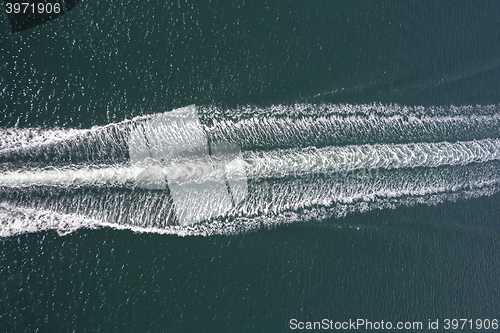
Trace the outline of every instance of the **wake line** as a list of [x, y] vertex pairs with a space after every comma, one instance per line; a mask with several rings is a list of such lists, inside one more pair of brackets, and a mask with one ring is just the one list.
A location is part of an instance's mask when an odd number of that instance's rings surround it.
[[[271, 151], [277, 149], [341, 146], [351, 145], [425, 142], [429, 143], [446, 141], [453, 142], [500, 138], [500, 106], [489, 106], [432, 108], [372, 105], [328, 105], [298, 104], [291, 106], [276, 105], [268, 108], [246, 107], [230, 110], [222, 109], [210, 106], [198, 108], [202, 130], [210, 142], [225, 142], [239, 146], [244, 151]], [[137, 124], [142, 124], [144, 132], [158, 139], [149, 146], [144, 143], [138, 144], [137, 150], [151, 150], [177, 149], [175, 145], [182, 145], [182, 141], [176, 138], [186, 138], [192, 135], [189, 127], [155, 124], [155, 128], [148, 128], [147, 119], [154, 119], [155, 115], [139, 117], [118, 123], [84, 130], [58, 129], [47, 130], [35, 129], [0, 129], [0, 167], [3, 171], [46, 167], [48, 160], [52, 166], [122, 164], [129, 160], [128, 135], [137, 128]]]
[[100, 225], [137, 230], [180, 234], [225, 234], [276, 223], [340, 217], [346, 214], [420, 203], [433, 204], [494, 194], [500, 190], [500, 106], [431, 108], [372, 105], [324, 105], [298, 104], [293, 106], [251, 107], [230, 110], [210, 106], [198, 108], [192, 105], [164, 113], [139, 117], [119, 123], [83, 130], [0, 129], [0, 172], [0, 236], [53, 228], [62, 234], [79, 228]]
[[[471, 163], [483, 163], [500, 159], [500, 139], [486, 139], [476, 141], [451, 143], [447, 142], [379, 145], [368, 145], [280, 151], [244, 154], [242, 163], [248, 178], [284, 177], [304, 174], [342, 172], [364, 169], [392, 169], [465, 165]], [[124, 185], [133, 186], [139, 175], [146, 169], [147, 165], [120, 165], [99, 167], [67, 168], [0, 173], [0, 186], [62, 185], [66, 186], [93, 185]], [[178, 159], [165, 163], [158, 168], [163, 175], [174, 181], [181, 182], [196, 179], [200, 182], [220, 178], [219, 169], [211, 167], [216, 161], [207, 157], [207, 159]]]
[[[184, 210], [198, 209], [198, 205], [186, 205], [181, 212], [175, 208], [164, 191], [150, 191], [113, 188], [94, 189], [90, 188], [31, 188], [28, 192], [21, 189], [1, 193], [0, 216], [4, 222], [0, 234], [14, 232], [26, 224], [33, 229], [33, 223], [39, 224], [39, 230], [55, 229], [63, 234], [78, 228], [75, 224], [88, 227], [102, 225], [151, 232], [204, 235], [233, 233], [257, 227], [262, 223], [268, 225], [312, 219], [322, 220], [331, 217], [342, 217], [349, 213], [417, 204], [437, 204], [441, 202], [468, 199], [496, 193], [500, 188], [499, 160], [485, 163], [431, 168], [380, 170], [375, 174], [319, 175], [315, 174], [284, 178], [257, 179], [249, 181], [248, 195], [240, 204], [219, 215], [220, 205], [207, 207], [216, 217], [199, 224], [176, 226], [175, 216], [185, 214]], [[185, 200], [195, 203], [199, 200], [196, 195], [187, 195]]]
[[431, 143], [349, 146], [345, 147], [331, 147], [303, 151], [272, 154], [265, 153], [261, 154], [252, 153], [246, 161], [251, 166], [247, 169], [250, 176], [256, 177], [315, 173], [351, 171], [361, 169], [393, 169], [423, 167], [436, 167], [444, 165], [463, 165], [471, 163], [480, 163], [500, 159], [500, 140], [487, 139], [476, 141], [451, 143], [447, 142]]
[[388, 117], [341, 116], [332, 115], [328, 116], [293, 118], [289, 117], [279, 118], [273, 117], [244, 119], [236, 122], [232, 121], [221, 121], [207, 128], [208, 136], [214, 141], [227, 141], [249, 150], [316, 146], [321, 147], [334, 145], [423, 142], [456, 141], [467, 141], [495, 137], [500, 137], [500, 115], [486, 116], [426, 117], [422, 118], [394, 116]]
[[498, 160], [486, 164], [436, 168], [385, 170], [380, 170], [375, 174], [355, 174], [323, 176], [307, 176], [296, 179], [273, 179], [260, 181], [258, 186], [252, 186], [245, 210], [245, 216], [250, 216], [262, 214], [278, 214], [288, 211], [295, 211], [303, 209], [314, 209], [314, 207], [332, 207], [330, 214], [340, 218], [350, 211], [363, 211], [378, 208], [393, 208], [403, 204], [420, 203], [430, 204], [439, 202], [438, 197], [442, 200], [453, 200], [483, 195], [497, 191], [500, 185], [500, 175], [497, 170], [499, 166]]

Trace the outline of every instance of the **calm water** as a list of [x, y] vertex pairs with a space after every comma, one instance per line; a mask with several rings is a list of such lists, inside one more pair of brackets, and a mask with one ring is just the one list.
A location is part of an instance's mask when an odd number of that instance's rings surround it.
[[[500, 319], [500, 52], [500, 6], [497, 2], [405, 3], [384, 1], [303, 3], [271, 1], [225, 3], [194, 1], [165, 3], [160, 1], [118, 2], [84, 0], [59, 19], [23, 32], [11, 34], [6, 14], [0, 16], [0, 53], [3, 65], [0, 80], [0, 254], [0, 332], [106, 331], [110, 332], [291, 332], [290, 320], [343, 322], [351, 320], [422, 322], [425, 332], [429, 321], [439, 320], [439, 331], [445, 330], [445, 319], [480, 319]], [[179, 227], [169, 216], [172, 206], [165, 192], [138, 188], [131, 182], [136, 176], [127, 143], [127, 119], [159, 113], [196, 103], [201, 127], [210, 142], [227, 142], [240, 146], [246, 170], [248, 192], [244, 201], [225, 214], [198, 225]], [[178, 173], [199, 170], [182, 163], [169, 169]]]

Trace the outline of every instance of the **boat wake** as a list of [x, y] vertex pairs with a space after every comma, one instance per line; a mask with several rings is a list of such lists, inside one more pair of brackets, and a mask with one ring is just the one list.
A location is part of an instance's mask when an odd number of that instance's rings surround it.
[[274, 106], [267, 108], [247, 107], [231, 110], [214, 107], [189, 107], [86, 130], [1, 129], [0, 149], [0, 237], [44, 230], [55, 230], [62, 235], [81, 228], [108, 227], [138, 231], [185, 235], [230, 234], [283, 223], [322, 220], [378, 209], [392, 209], [402, 205], [433, 204], [492, 195], [500, 190], [500, 122], [498, 106], [432, 108], [373, 105], [322, 105], [302, 104], [290, 106]]

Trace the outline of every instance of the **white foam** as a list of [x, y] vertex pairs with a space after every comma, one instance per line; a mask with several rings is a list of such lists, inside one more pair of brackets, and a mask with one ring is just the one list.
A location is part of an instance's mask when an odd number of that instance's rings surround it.
[[[54, 230], [64, 234], [83, 227], [90, 228], [104, 226], [137, 231], [190, 235], [228, 234], [279, 223], [345, 216], [345, 214], [421, 203], [433, 204], [494, 194], [500, 189], [500, 119], [498, 106], [488, 106], [435, 108], [371, 105], [300, 105], [263, 108], [249, 107], [232, 110], [209, 107], [200, 109], [200, 118], [205, 120], [205, 125], [196, 127], [198, 141], [206, 135], [211, 143], [228, 143], [246, 148], [238, 165], [227, 164], [230, 156], [176, 157], [163, 156], [162, 161], [149, 158], [124, 161], [131, 133], [139, 128], [150, 140], [135, 145], [134, 156], [157, 156], [168, 144], [171, 151], [181, 150], [186, 141], [169, 139], [172, 128], [166, 121], [154, 121], [157, 116], [153, 115], [87, 130], [73, 130], [3, 129], [5, 135], [0, 143], [0, 165], [4, 171], [0, 173], [0, 236], [4, 237], [27, 232]], [[243, 189], [232, 194], [233, 204], [213, 196], [203, 209], [210, 221], [183, 227], [170, 225], [174, 212], [163, 185], [149, 189], [137, 185], [138, 179], [146, 180], [152, 177], [192, 188], [203, 188], [196, 184], [216, 181], [222, 190], [227, 186]], [[185, 193], [185, 205], [176, 211], [177, 217], [193, 213], [200, 200]], [[189, 139], [192, 130], [187, 126], [176, 126], [176, 134]]]
[[4, 154], [7, 152], [17, 150], [28, 149], [33, 146], [48, 145], [58, 142], [62, 142], [74, 137], [77, 137], [89, 132], [89, 130], [69, 129], [60, 129], [62, 128], [46, 130], [38, 128], [0, 128], [0, 154]]
[[[176, 226], [159, 223], [152, 223], [158, 213], [158, 203], [163, 202], [160, 193], [127, 194], [122, 195], [98, 197], [92, 194], [67, 198], [57, 206], [43, 198], [32, 200], [30, 207], [4, 202], [0, 204], [0, 237], [7, 237], [28, 232], [36, 232], [46, 230], [54, 230], [63, 235], [81, 228], [109, 227], [116, 229], [127, 229], [132, 231], [165, 234], [175, 234], [180, 236], [195, 235], [207, 236], [217, 234], [227, 235], [285, 223], [326, 219], [330, 217], [342, 217], [350, 213], [357, 213], [375, 209], [391, 209], [404, 205], [426, 204], [433, 205], [446, 201], [464, 200], [497, 193], [500, 188], [499, 163], [493, 165], [483, 164], [476, 167], [466, 166], [418, 169], [405, 169], [382, 173], [376, 175], [350, 174], [343, 176], [317, 177], [265, 180], [251, 186], [250, 194], [242, 204], [222, 217], [198, 224], [186, 226]], [[73, 211], [59, 211], [60, 206]], [[132, 214], [133, 218], [127, 223], [128, 214]]]
[[8, 237], [26, 233], [31, 233], [50, 230], [54, 230], [61, 236], [82, 228], [94, 228], [98, 226], [95, 222], [88, 218], [75, 214], [62, 214], [49, 210], [39, 208], [33, 209], [16, 206], [6, 203], [0, 203], [0, 237]]
[[314, 146], [318, 147], [336, 145], [376, 143], [436, 142], [441, 141], [467, 141], [492, 137], [498, 137], [500, 133], [500, 115], [469, 116], [405, 117], [400, 115], [386, 116], [343, 115], [334, 114], [323, 116], [307, 116], [294, 118], [290, 116], [277, 117], [273, 116], [262, 118], [256, 116], [239, 120], [223, 120], [215, 122], [206, 128], [207, 133], [212, 141], [224, 141], [231, 142], [245, 149], [253, 150], [257, 149], [294, 148]]
[[[333, 105], [298, 104], [289, 106], [277, 105], [268, 108], [246, 107], [235, 109], [223, 109], [211, 106], [198, 108], [203, 125], [198, 131], [204, 131], [210, 142], [227, 142], [249, 151], [297, 148], [370, 144], [453, 141], [469, 141], [500, 137], [500, 106], [425, 107], [410, 107], [395, 105]], [[182, 126], [174, 128], [170, 125], [155, 121], [159, 115], [149, 115], [117, 123], [80, 130], [74, 129], [25, 129], [13, 128], [0, 130], [0, 161], [4, 170], [10, 168], [15, 170], [24, 168], [26, 161], [40, 168], [49, 162], [53, 165], [68, 165], [72, 163], [84, 164], [111, 164], [123, 162], [128, 153], [127, 142], [130, 133], [139, 127], [151, 138], [157, 138], [143, 147], [143, 151], [164, 151], [167, 143], [169, 151], [178, 151], [193, 137], [200, 137], [204, 135], [193, 136], [193, 128]], [[140, 143], [135, 149], [140, 152]], [[13, 162], [9, 166], [4, 162]]]
[[[429, 143], [361, 145], [357, 146], [280, 150], [262, 153], [247, 152], [242, 161], [248, 178], [263, 178], [309, 174], [343, 172], [364, 169], [392, 169], [462, 165], [500, 160], [500, 139], [486, 139], [476, 141], [451, 143], [447, 142]], [[117, 185], [134, 184], [139, 176], [149, 165], [148, 163], [138, 163], [131, 165], [95, 166], [52, 168], [44, 170], [17, 171], [0, 173], [0, 186], [19, 186], [50, 185], [73, 186], [89, 184], [98, 185]], [[214, 166], [225, 162], [209, 157], [192, 159], [178, 158], [161, 164], [157, 161], [157, 173], [162, 174], [164, 179], [180, 183], [195, 179], [199, 182], [221, 179], [221, 169]], [[245, 175], [240, 173], [240, 178]]]
[[393, 169], [423, 167], [436, 167], [446, 165], [463, 165], [471, 163], [482, 163], [500, 159], [500, 139], [487, 139], [475, 141], [451, 143], [447, 142], [429, 143], [370, 145], [339, 147], [329, 147], [318, 149], [313, 148], [297, 150], [276, 151], [268, 153], [247, 153], [244, 160], [248, 164], [247, 173], [250, 177], [260, 177], [283, 176], [298, 174], [336, 172], [352, 171], [362, 169]]

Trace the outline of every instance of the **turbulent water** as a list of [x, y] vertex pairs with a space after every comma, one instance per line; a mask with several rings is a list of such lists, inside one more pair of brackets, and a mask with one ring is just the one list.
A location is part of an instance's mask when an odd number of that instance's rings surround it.
[[[500, 106], [448, 107], [404, 107], [397, 105], [374, 105], [297, 104], [231, 109], [210, 106], [198, 107], [202, 130], [209, 142], [235, 145], [241, 148], [238, 166], [244, 168], [244, 173], [231, 173], [231, 165], [226, 165], [226, 179], [214, 165], [229, 160], [232, 156], [174, 157], [160, 161], [149, 158], [139, 162], [130, 157], [130, 136], [139, 123], [153, 140], [135, 148], [141, 151], [160, 151], [180, 144], [192, 135], [189, 128], [174, 128], [170, 125], [148, 128], [144, 121], [154, 119], [154, 115], [85, 130], [53, 129], [2, 129], [0, 147], [0, 197], [1, 237], [52, 229], [63, 235], [83, 227], [90, 228], [105, 226], [151, 232], [190, 235], [228, 234], [286, 222], [304, 222], [321, 220], [374, 209], [387, 209], [420, 203], [433, 204], [494, 194], [500, 190]], [[190, 211], [207, 204], [210, 218], [199, 223], [184, 225], [177, 220], [187, 208], [173, 205], [170, 191], [145, 188], [138, 183], [141, 173], [154, 163], [157, 172], [180, 186], [204, 185], [208, 188], [232, 178], [246, 184], [240, 200], [229, 207], [218, 199], [209, 203], [189, 193], [184, 199], [192, 203]]]

